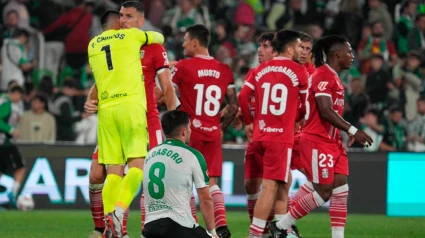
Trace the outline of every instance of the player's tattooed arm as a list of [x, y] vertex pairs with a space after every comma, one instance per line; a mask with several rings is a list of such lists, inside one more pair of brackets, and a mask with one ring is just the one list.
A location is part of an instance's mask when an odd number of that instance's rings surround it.
[[237, 113], [239, 105], [238, 104], [235, 87], [231, 88], [228, 88], [226, 94], [227, 106], [222, 110], [226, 110], [226, 113], [222, 114], [221, 119], [221, 127], [222, 131], [225, 131], [226, 129], [233, 120], [235, 117]]
[[97, 110], [98, 98], [98, 93], [96, 84], [94, 84], [91, 88], [87, 97], [87, 101], [86, 101], [84, 106], [85, 112], [89, 115], [95, 114]]
[[163, 94], [163, 99], [167, 107], [167, 110], [172, 110], [176, 109], [176, 97], [174, 88], [172, 84], [171, 77], [171, 73], [169, 69], [165, 69], [160, 73], [158, 75], [159, 82], [161, 86]]

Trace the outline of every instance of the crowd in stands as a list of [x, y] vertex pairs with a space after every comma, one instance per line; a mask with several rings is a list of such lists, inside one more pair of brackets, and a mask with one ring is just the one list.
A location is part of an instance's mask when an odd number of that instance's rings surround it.
[[[144, 29], [162, 32], [166, 38], [165, 45], [170, 62], [183, 59], [182, 40], [185, 29], [193, 24], [203, 24], [211, 30], [210, 54], [230, 66], [234, 73], [235, 83], [238, 90], [242, 87], [248, 70], [258, 65], [256, 39], [261, 33], [284, 28], [300, 30], [310, 34], [315, 41], [324, 35], [339, 34], [349, 38], [356, 59], [351, 69], [339, 75], [346, 89], [345, 119], [354, 125], [363, 128], [374, 137], [375, 144], [366, 150], [373, 151], [425, 151], [425, 0], [347, 0], [149, 0], [144, 2], [146, 11]], [[96, 143], [96, 117], [88, 117], [83, 111], [83, 104], [89, 88], [94, 82], [87, 64], [87, 45], [91, 38], [101, 32], [99, 17], [106, 9], [118, 9], [122, 1], [114, 0], [97, 1], [89, 0], [32, 0], [3, 0], [1, 6], [3, 15], [1, 21], [1, 78], [0, 89], [5, 92], [12, 83], [24, 86], [25, 96], [19, 110], [21, 118], [19, 127], [22, 131], [20, 140], [36, 142], [57, 141], [76, 141], [82, 143]], [[243, 131], [229, 127], [223, 136], [223, 143], [243, 144], [247, 141]], [[42, 137], [34, 136], [41, 131], [46, 135]]]

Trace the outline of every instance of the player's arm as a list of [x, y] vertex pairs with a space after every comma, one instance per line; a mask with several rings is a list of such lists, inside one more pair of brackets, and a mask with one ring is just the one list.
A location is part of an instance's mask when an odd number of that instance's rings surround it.
[[297, 111], [297, 115], [296, 122], [297, 122], [301, 121], [304, 117], [306, 113], [306, 105], [308, 89], [308, 73], [305, 69], [304, 72], [301, 73], [299, 79], [300, 84], [299, 86], [300, 90], [299, 92], [300, 106]]
[[86, 113], [90, 115], [91, 115], [97, 112], [98, 106], [97, 108], [98, 100], [98, 93], [96, 84], [94, 84], [91, 88], [87, 97], [87, 101], [85, 103], [84, 108]]
[[195, 158], [192, 167], [192, 175], [199, 199], [201, 212], [203, 216], [207, 230], [214, 234], [215, 232], [214, 210], [213, 203], [211, 196], [209, 192], [209, 178], [207, 174], [207, 166], [204, 158], [200, 152], [196, 151], [194, 153]]
[[338, 113], [333, 110], [333, 104], [330, 95], [326, 94], [321, 94], [319, 93], [315, 95], [315, 100], [318, 107], [318, 110], [321, 118], [327, 121], [332, 125], [337, 128], [344, 131], [348, 132], [349, 135], [353, 136], [355, 140], [362, 144], [368, 146], [364, 143], [368, 143], [368, 145], [372, 145], [373, 141], [366, 133], [361, 130], [359, 130], [343, 119]]
[[132, 29], [131, 29], [134, 33], [136, 37], [140, 42], [143, 45], [148, 45], [157, 43], [158, 44], [163, 44], [164, 42], [164, 36], [160, 33], [152, 31], [142, 31], [134, 28]]
[[167, 110], [174, 110], [176, 107], [176, 97], [174, 88], [171, 81], [171, 74], [169, 69], [168, 68], [164, 68], [160, 70], [161, 72], [158, 71], [158, 80], [163, 92], [163, 99], [167, 107]]
[[227, 105], [225, 108], [226, 112], [221, 118], [221, 127], [222, 131], [225, 131], [226, 129], [233, 120], [235, 117], [238, 111], [238, 107], [239, 107], [235, 88], [232, 86], [227, 89], [226, 96]]

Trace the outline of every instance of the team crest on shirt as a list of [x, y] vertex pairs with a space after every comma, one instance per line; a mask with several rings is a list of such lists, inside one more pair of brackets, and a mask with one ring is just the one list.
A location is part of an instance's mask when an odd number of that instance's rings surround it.
[[144, 50], [140, 50], [140, 58], [143, 59], [144, 57], [145, 50], [144, 52]]
[[108, 99], [109, 95], [107, 91], [103, 91], [105, 92], [102, 92], [101, 96], [101, 100], [105, 100]]
[[329, 175], [328, 174], [328, 169], [327, 168], [323, 168], [322, 171], [322, 178], [326, 179], [326, 177], [327, 179]]
[[265, 128], [266, 124], [265, 124], [264, 120], [260, 120], [259, 122], [259, 126], [260, 130], [264, 130], [262, 129]]
[[320, 91], [324, 91], [325, 90], [327, 85], [328, 85], [328, 82], [324, 81], [322, 81], [318, 84], [318, 88]]
[[197, 119], [194, 119], [192, 123], [195, 128], [200, 128], [202, 125], [201, 121]]

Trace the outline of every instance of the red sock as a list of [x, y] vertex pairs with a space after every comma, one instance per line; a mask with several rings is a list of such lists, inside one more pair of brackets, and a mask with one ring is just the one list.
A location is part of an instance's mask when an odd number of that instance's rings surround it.
[[344, 237], [344, 228], [346, 223], [347, 215], [347, 203], [349, 188], [347, 183], [345, 185], [335, 188], [331, 197], [330, 202], [329, 214], [330, 216], [332, 231], [332, 237]]
[[[291, 201], [291, 206], [295, 206], [293, 205], [298, 202], [301, 198], [308, 194], [313, 192], [314, 190], [313, 186], [311, 182], [307, 181], [307, 182], [303, 184], [292, 198]], [[288, 211], [290, 210], [289, 207], [289, 200], [288, 203]]]
[[268, 218], [267, 219], [266, 225], [264, 229], [263, 234], [268, 234], [269, 232], [268, 226], [272, 220], [273, 220], [275, 215], [275, 211], [273, 207], [270, 213]]
[[210, 187], [209, 191], [213, 200], [214, 210], [214, 215], [216, 227], [217, 228], [224, 226], [227, 226], [226, 215], [225, 211], [224, 198], [223, 194], [218, 186], [219, 185], [214, 185]]
[[190, 204], [191, 208], [191, 212], [194, 219], [195, 219], [196, 223], [198, 223], [197, 210], [195, 198], [193, 194], [191, 196]]
[[145, 219], [145, 213], [144, 198], [144, 193], [141, 194], [140, 203], [141, 219], [141, 226], [143, 232], [144, 223]]
[[125, 212], [123, 217], [122, 230], [122, 234], [125, 235], [127, 234], [127, 224], [129, 213], [129, 207]]
[[105, 227], [104, 216], [103, 206], [102, 195], [103, 184], [90, 184], [89, 187], [89, 191], [90, 209], [91, 211], [94, 224], [96, 230], [100, 231], [104, 230]]
[[260, 193], [255, 193], [257, 194], [248, 194], [247, 197], [247, 208], [249, 216], [250, 222], [251, 223], [252, 223], [254, 212], [254, 208], [257, 201], [259, 197]]
[[300, 199], [298, 203], [294, 204], [289, 212], [285, 215], [283, 219], [282, 219], [277, 222], [277, 226], [279, 229], [283, 229], [285, 230], [291, 227], [291, 225], [295, 223], [296, 221], [310, 213], [312, 210], [325, 204], [325, 202], [316, 191], [312, 193], [308, 194]]

